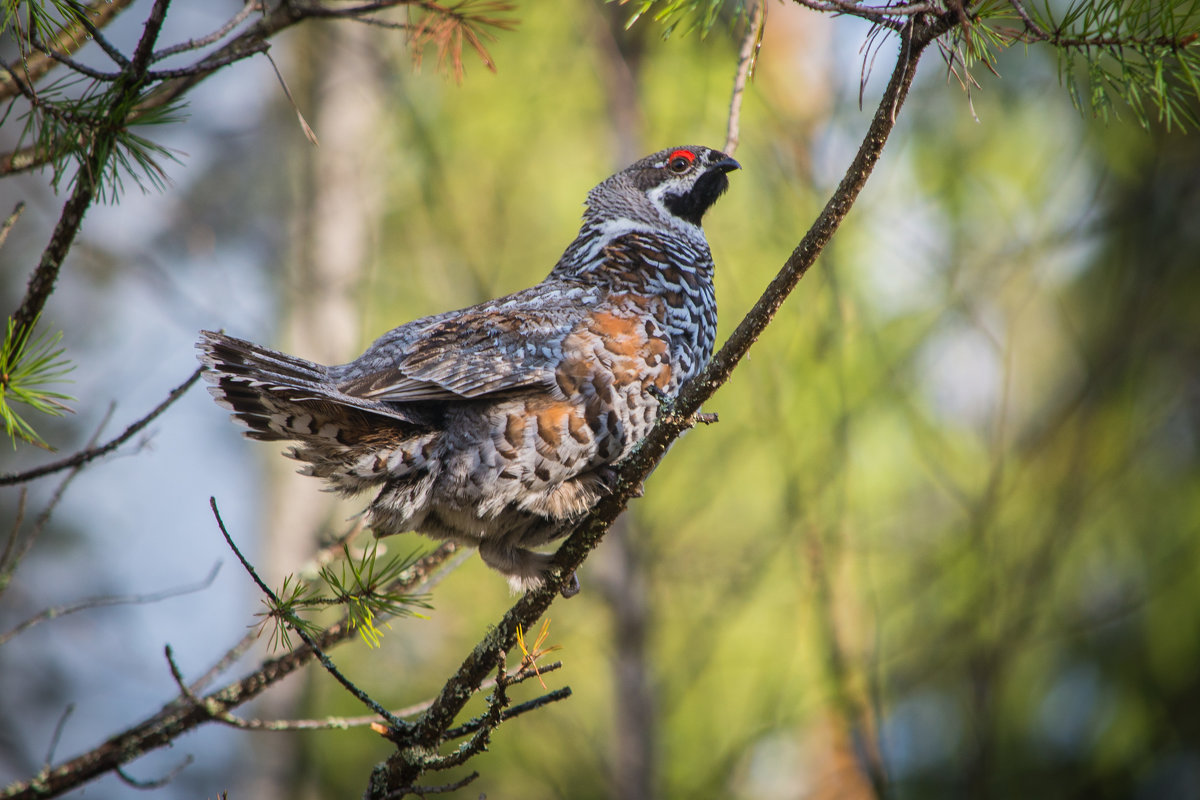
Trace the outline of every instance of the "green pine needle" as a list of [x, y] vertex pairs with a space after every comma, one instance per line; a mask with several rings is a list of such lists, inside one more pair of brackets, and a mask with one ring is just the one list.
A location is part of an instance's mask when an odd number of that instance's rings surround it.
[[11, 316], [7, 322], [5, 339], [0, 350], [0, 417], [15, 450], [18, 441], [25, 441], [47, 449], [51, 449], [28, 421], [14, 410], [13, 403], [20, 403], [38, 412], [57, 417], [72, 410], [64, 403], [76, 399], [65, 394], [47, 389], [47, 385], [65, 382], [65, 376], [75, 368], [64, 356], [65, 348], [60, 346], [61, 332], [44, 332], [36, 337], [30, 336], [37, 323], [19, 330]]
[[[649, 15], [654, 21], [663, 25], [662, 38], [667, 39], [682, 25], [684, 35], [698, 32], [701, 37], [706, 36], [723, 14], [729, 18], [731, 26], [747, 12], [745, 0], [635, 0], [630, 4], [635, 8], [625, 27], [630, 28], [644, 16]], [[629, 0], [616, 0], [623, 5]]]
[[335, 563], [322, 566], [317, 578], [331, 593], [327, 597], [318, 591], [319, 584], [308, 583], [294, 576], [287, 576], [277, 594], [278, 604], [266, 601], [268, 609], [261, 613], [260, 631], [270, 626], [270, 642], [272, 649], [291, 649], [289, 630], [300, 628], [311, 636], [319, 635], [320, 627], [300, 614], [331, 606], [344, 606], [347, 614], [347, 624], [356, 631], [368, 646], [374, 648], [380, 645], [383, 634], [377, 623], [377, 619], [401, 616], [422, 616], [415, 609], [432, 607], [427, 597], [388, 590], [417, 559], [416, 553], [383, 561], [378, 558], [378, 541], [357, 558], [343, 545], [344, 558]]

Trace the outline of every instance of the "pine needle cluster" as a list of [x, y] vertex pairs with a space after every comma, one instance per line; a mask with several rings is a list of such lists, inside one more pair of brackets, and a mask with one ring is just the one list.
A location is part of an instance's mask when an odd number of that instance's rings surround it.
[[[1057, 61], [1059, 77], [1077, 107], [1106, 121], [1128, 115], [1144, 127], [1154, 122], [1169, 128], [1200, 128], [1200, 0], [1069, 0], [1065, 3], [1048, 0], [915, 0], [911, 2], [866, 2], [858, 0], [794, 0], [798, 4], [821, 12], [860, 17], [874, 23], [865, 50], [869, 62], [876, 38], [880, 32], [898, 32], [907, 17], [951, 15], [958, 23], [951, 34], [937, 44], [965, 90], [978, 85], [970, 71], [978, 64], [994, 72], [997, 54], [1018, 45], [1048, 47]], [[662, 24], [664, 37], [679, 28], [706, 34], [722, 18], [735, 25], [747, 12], [747, 5], [766, 0], [619, 0], [634, 7], [628, 25], [645, 17]]]
[[370, 647], [379, 647], [383, 635], [376, 621], [405, 616], [422, 616], [417, 609], [432, 609], [428, 596], [409, 594], [396, 590], [404, 575], [418, 560], [418, 554], [382, 558], [377, 543], [355, 555], [346, 544], [342, 546], [342, 558], [321, 567], [314, 579], [309, 580], [293, 575], [287, 576], [273, 598], [263, 598], [268, 610], [260, 613], [259, 631], [269, 630], [271, 648], [289, 650], [293, 647], [289, 631], [300, 630], [314, 639], [323, 629], [320, 623], [303, 615], [334, 607], [342, 607], [347, 625]]
[[18, 441], [24, 441], [49, 449], [48, 445], [29, 422], [14, 408], [14, 403], [19, 403], [36, 412], [52, 416], [59, 416], [71, 410], [66, 404], [74, 398], [46, 387], [62, 382], [73, 367], [64, 356], [60, 332], [43, 332], [33, 337], [33, 327], [20, 328], [9, 317], [3, 342], [0, 346], [0, 416], [7, 436], [12, 440], [14, 450]]

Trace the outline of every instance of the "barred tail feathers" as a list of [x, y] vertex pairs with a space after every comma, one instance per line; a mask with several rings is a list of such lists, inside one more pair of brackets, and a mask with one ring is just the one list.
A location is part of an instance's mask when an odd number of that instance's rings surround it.
[[246, 437], [268, 441], [291, 440], [299, 443], [286, 454], [307, 464], [300, 472], [327, 480], [334, 489], [353, 494], [404, 472], [412, 462], [411, 454], [437, 435], [423, 415], [407, 413], [398, 407], [343, 394], [328, 378], [328, 367], [216, 332], [203, 331], [197, 346], [211, 394], [221, 406], [231, 411], [235, 420], [247, 427]]

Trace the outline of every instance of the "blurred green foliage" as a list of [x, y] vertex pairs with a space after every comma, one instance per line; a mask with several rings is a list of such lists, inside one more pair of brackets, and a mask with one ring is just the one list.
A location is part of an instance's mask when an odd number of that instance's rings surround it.
[[[879, 751], [895, 797], [1183, 797], [1200, 795], [1200, 401], [1200, 144], [1192, 137], [1082, 120], [1057, 82], [1053, 57], [1006, 52], [970, 103], [931, 54], [877, 172], [843, 230], [711, 407], [722, 422], [690, 432], [673, 449], [626, 519], [636, 573], [645, 584], [646, 667], [654, 708], [655, 797], [868, 797], [851, 736]], [[719, 25], [707, 39], [622, 30], [627, 9], [583, 3], [521, 6], [519, 27], [488, 46], [500, 72], [493, 77], [468, 60], [464, 85], [396, 66], [380, 131], [388, 194], [370, 276], [363, 288], [363, 341], [403, 320], [479, 301], [541, 280], [574, 234], [586, 190], [621, 165], [612, 155], [631, 143], [640, 153], [683, 142], [721, 145], [737, 44]], [[863, 25], [773, 5], [758, 73], [747, 97], [738, 158], [745, 167], [705, 223], [717, 264], [722, 331], [729, 331], [789, 253], [843, 170], [869, 116], [856, 107]], [[615, 544], [607, 541], [583, 569], [581, 597], [555, 605], [549, 639], [566, 665], [546, 682], [572, 686], [573, 698], [502, 726], [465, 796], [580, 799], [614, 796], [614, 713], [624, 701], [612, 667], [618, 655], [612, 609]], [[472, 559], [436, 590], [431, 620], [396, 622], [379, 651], [341, 655], [380, 701], [398, 707], [428, 698], [510, 600], [504, 582]], [[388, 744], [361, 731], [303, 734], [310, 780], [323, 796], [354, 796]], [[307, 714], [359, 713], [337, 685], [314, 673]], [[622, 72], [631, 76], [640, 128], [619, 130], [613, 123]], [[879, 52], [875, 72], [889, 70], [892, 44]], [[541, 688], [527, 683], [512, 693], [519, 702]]]

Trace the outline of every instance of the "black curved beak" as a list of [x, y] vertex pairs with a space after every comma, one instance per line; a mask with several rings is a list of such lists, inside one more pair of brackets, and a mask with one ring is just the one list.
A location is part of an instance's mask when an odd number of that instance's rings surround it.
[[741, 169], [741, 164], [729, 156], [723, 156], [720, 160], [711, 165], [709, 169], [718, 170], [722, 172], [729, 172], [735, 170]]

